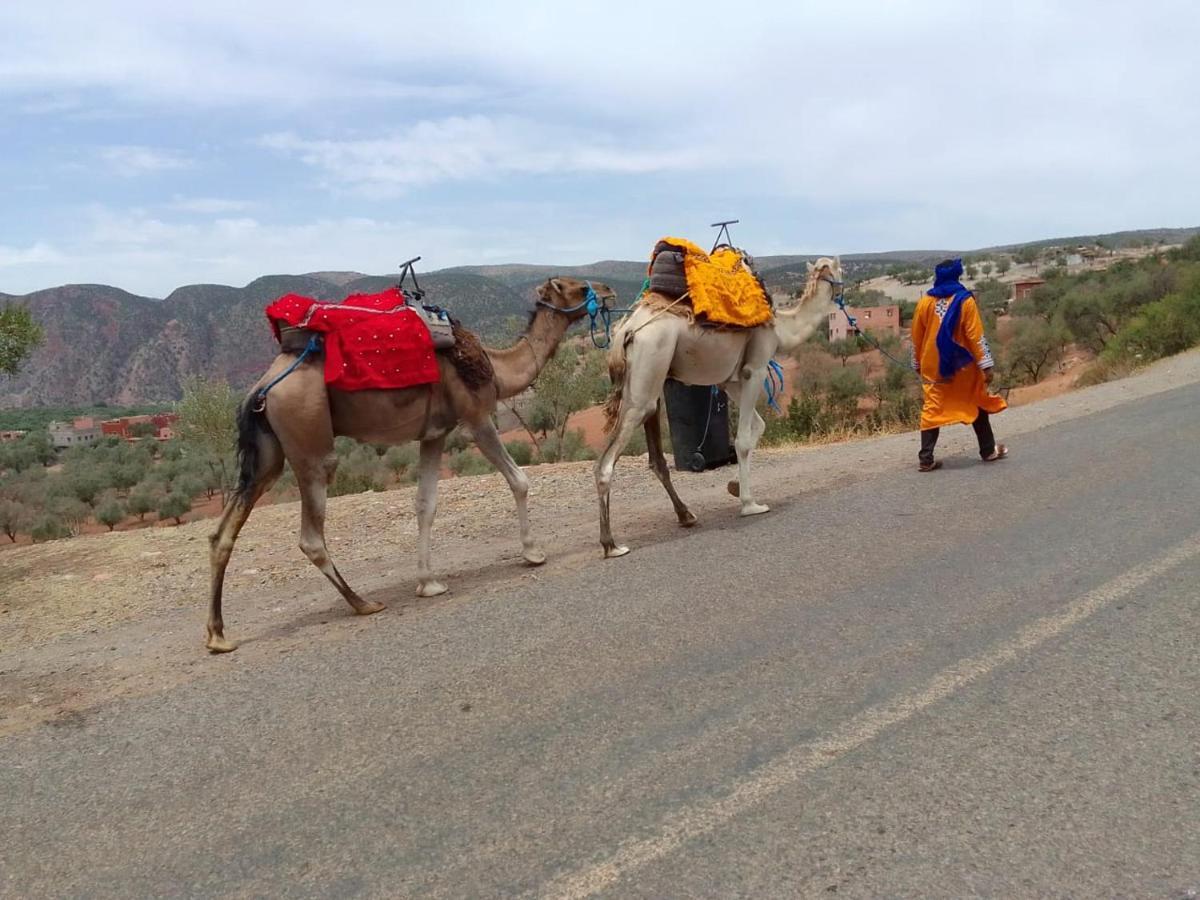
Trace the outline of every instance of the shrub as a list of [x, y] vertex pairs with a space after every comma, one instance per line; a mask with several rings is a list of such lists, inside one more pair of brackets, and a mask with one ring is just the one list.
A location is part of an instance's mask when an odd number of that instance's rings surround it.
[[1186, 350], [1200, 342], [1200, 283], [1191, 289], [1169, 295], [1144, 307], [1111, 341], [1104, 355], [1109, 360], [1123, 359], [1145, 363]]
[[509, 454], [517, 465], [522, 466], [528, 466], [533, 462], [534, 450], [530, 444], [524, 441], [514, 440], [506, 443], [505, 446]]
[[447, 453], [454, 453], [464, 451], [470, 444], [470, 438], [464, 429], [460, 427], [456, 427], [448, 435], [445, 442], [445, 449]]
[[582, 430], [577, 429], [566, 432], [564, 438], [560, 441], [557, 435], [552, 435], [543, 442], [540, 449], [540, 459], [544, 462], [555, 462], [594, 459], [596, 454], [586, 444]]
[[386, 488], [386, 471], [383, 462], [372, 447], [356, 444], [352, 450], [340, 460], [332, 483], [329, 488], [329, 496], [337, 496], [364, 492], [370, 490], [382, 491]]
[[58, 539], [70, 536], [70, 532], [61, 519], [51, 513], [46, 513], [39, 517], [30, 532], [33, 542], [41, 542]]
[[448, 466], [456, 475], [465, 476], [486, 474], [495, 471], [488, 461], [476, 453], [469, 451], [460, 451], [449, 456], [448, 461]]
[[400, 478], [409, 470], [415, 468], [419, 457], [419, 451], [414, 443], [389, 447], [383, 455], [383, 463], [391, 471], [395, 477]]

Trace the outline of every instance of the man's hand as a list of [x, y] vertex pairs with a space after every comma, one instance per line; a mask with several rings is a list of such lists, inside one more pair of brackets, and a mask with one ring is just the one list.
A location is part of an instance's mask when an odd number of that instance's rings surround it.
[[993, 380], [994, 374], [994, 369], [991, 367], [983, 370], [983, 376], [986, 384], [990, 386]]

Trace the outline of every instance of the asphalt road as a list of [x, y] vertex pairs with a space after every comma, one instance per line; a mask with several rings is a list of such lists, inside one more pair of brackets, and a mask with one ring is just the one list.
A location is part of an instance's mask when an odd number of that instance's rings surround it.
[[[126, 700], [0, 741], [0, 890], [7, 896], [515, 896], [1196, 897], [1200, 890], [1200, 386], [1190, 386], [1022, 436], [1010, 459], [992, 466], [956, 457], [939, 473], [918, 476], [910, 459], [887, 475], [805, 494], [761, 518], [705, 526], [579, 572], [548, 576], [526, 588], [447, 603], [355, 636], [253, 665], [213, 658], [228, 671], [147, 697]], [[664, 498], [663, 529], [674, 526]]]

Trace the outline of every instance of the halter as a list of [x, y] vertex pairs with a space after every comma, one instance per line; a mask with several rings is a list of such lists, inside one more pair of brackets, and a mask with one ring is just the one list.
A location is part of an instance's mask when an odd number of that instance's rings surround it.
[[[586, 311], [590, 320], [590, 332], [593, 345], [599, 349], [607, 349], [611, 343], [611, 316], [614, 310], [607, 305], [607, 299], [599, 297], [589, 280], [583, 301], [576, 305], [568, 308], [559, 307], [547, 302], [539, 297], [535, 304], [569, 316], [580, 311]], [[603, 324], [604, 342], [602, 345], [597, 338], [597, 320]]]

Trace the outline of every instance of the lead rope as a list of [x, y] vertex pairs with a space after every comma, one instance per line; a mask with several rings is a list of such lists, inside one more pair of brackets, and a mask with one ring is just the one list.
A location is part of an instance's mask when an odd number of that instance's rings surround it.
[[261, 412], [265, 410], [265, 403], [269, 391], [290, 374], [309, 356], [320, 352], [322, 347], [320, 336], [314, 334], [310, 338], [306, 347], [294, 361], [279, 375], [259, 390], [255, 396], [254, 412]]

